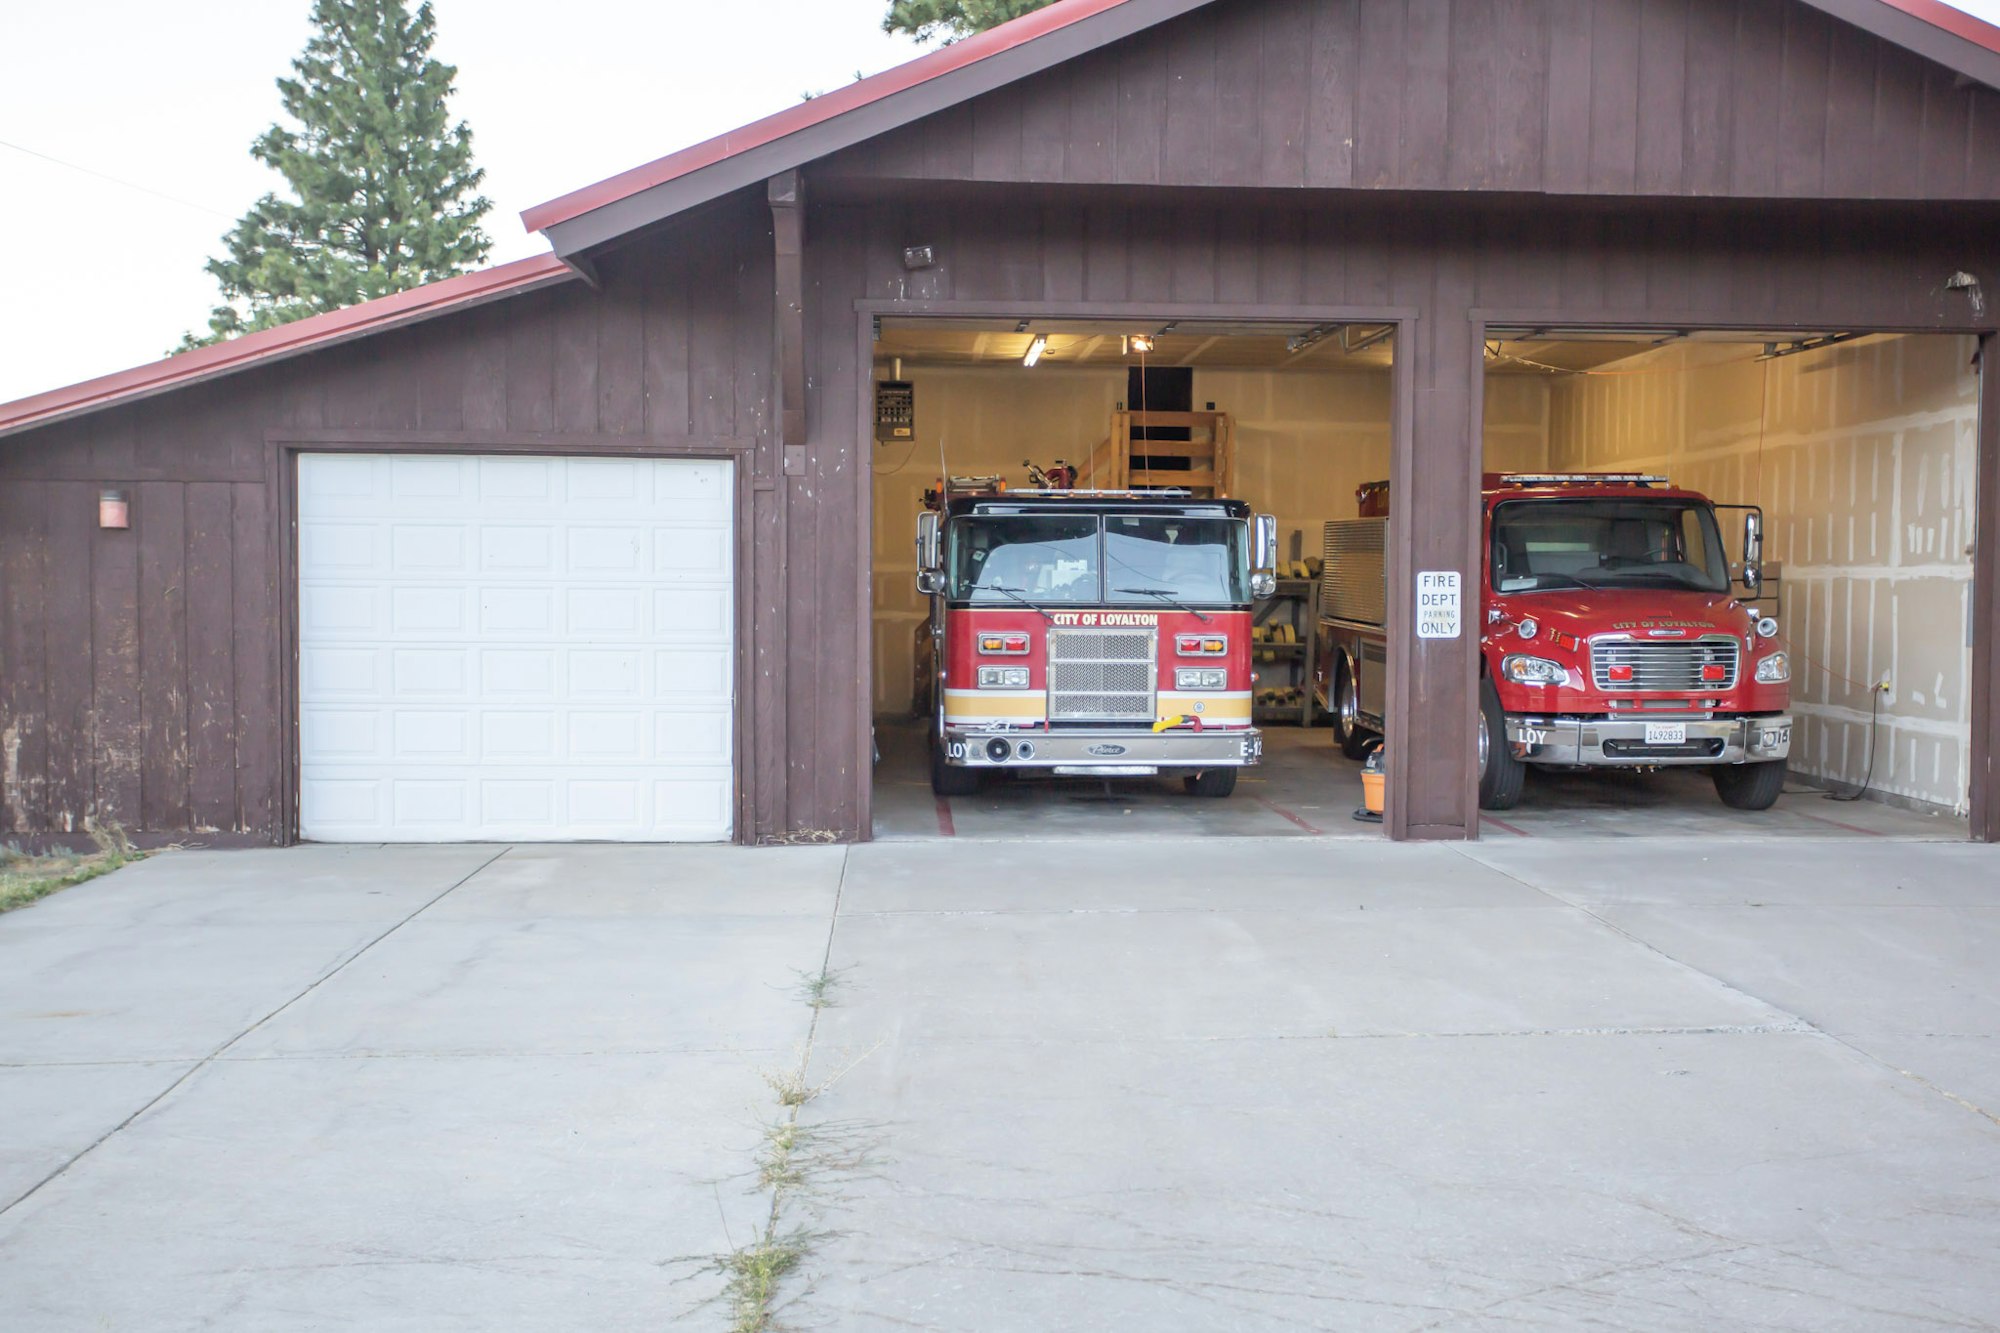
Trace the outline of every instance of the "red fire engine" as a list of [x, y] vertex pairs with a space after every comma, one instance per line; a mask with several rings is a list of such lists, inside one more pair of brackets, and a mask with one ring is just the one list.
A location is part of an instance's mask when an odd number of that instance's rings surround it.
[[[1774, 620], [1746, 601], [1762, 588], [1760, 509], [1744, 508], [1742, 562], [1734, 580], [1712, 501], [1658, 477], [1633, 474], [1488, 475], [1484, 488], [1484, 553], [1480, 578], [1480, 806], [1507, 810], [1519, 799], [1527, 764], [1569, 768], [1706, 766], [1724, 803], [1748, 811], [1770, 808], [1782, 790], [1791, 740], [1790, 656]], [[1386, 693], [1386, 483], [1371, 483], [1358, 492], [1363, 518], [1327, 523], [1315, 688], [1345, 752], [1359, 758], [1383, 727]]]
[[1223, 797], [1234, 791], [1237, 770], [1261, 757], [1261, 733], [1252, 725], [1251, 602], [1272, 591], [1276, 523], [1239, 502], [1164, 491], [1005, 490], [997, 478], [960, 478], [929, 494], [918, 532], [918, 588], [932, 600], [927, 635], [920, 635], [918, 702], [930, 717], [930, 773], [938, 795], [969, 795], [984, 773], [1004, 771], [1104, 778], [1177, 773], [1195, 796]]

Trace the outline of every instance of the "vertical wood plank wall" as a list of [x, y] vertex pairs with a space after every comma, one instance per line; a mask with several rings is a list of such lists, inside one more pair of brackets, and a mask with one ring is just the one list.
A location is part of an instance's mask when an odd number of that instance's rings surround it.
[[[1299, 204], [1250, 206], [1219, 192], [1034, 190], [928, 186], [922, 199], [824, 202], [813, 209], [809, 255], [812, 298], [822, 308], [811, 435], [820, 490], [814, 532], [818, 551], [863, 552], [865, 468], [855, 467], [855, 392], [870, 372], [850, 354], [855, 301], [947, 314], [955, 301], [995, 310], [1009, 302], [1086, 309], [1125, 304], [1166, 318], [1202, 305], [1281, 309], [1395, 307], [1418, 311], [1414, 338], [1395, 352], [1408, 374], [1414, 414], [1409, 450], [1392, 462], [1399, 516], [1413, 536], [1394, 573], [1404, 588], [1416, 569], [1458, 569], [1470, 588], [1476, 571], [1481, 316], [1545, 323], [1831, 329], [1970, 327], [1970, 304], [1941, 285], [1955, 268], [2000, 272], [2000, 232], [1992, 212], [1718, 204], [1535, 206], [1459, 200], [1448, 206], [1327, 194]], [[1391, 706], [1404, 740], [1392, 769], [1392, 803], [1407, 837], [1461, 837], [1475, 818], [1470, 762], [1477, 669], [1475, 625], [1464, 640], [1415, 643], [1398, 660]], [[905, 245], [931, 245], [936, 266], [910, 273], [899, 262]], [[845, 574], [826, 577], [825, 596], [843, 595]]]
[[[477, 448], [482, 439], [559, 452], [651, 452], [768, 436], [770, 237], [768, 213], [746, 198], [707, 218], [698, 245], [675, 239], [607, 259], [601, 294], [577, 283], [496, 303], [0, 441], [0, 837], [82, 834], [86, 819], [113, 820], [140, 837], [198, 836], [217, 842], [281, 841], [287, 663], [281, 661], [280, 541], [270, 474], [273, 437], [305, 433], [424, 434], [412, 447]], [[744, 467], [759, 550], [779, 532], [782, 501], [766, 449]], [[765, 747], [747, 743], [782, 676], [762, 669], [744, 711], [746, 791]], [[97, 493], [112, 484], [132, 498], [130, 531], [96, 527]], [[757, 642], [783, 641], [782, 626], [770, 623], [771, 568], [756, 564]], [[769, 830], [783, 820], [782, 805], [763, 804], [744, 821]]]
[[[750, 689], [741, 701], [740, 830], [748, 840], [814, 829], [865, 837], [870, 773], [865, 678], [867, 473], [861, 397], [869, 371], [855, 302], [1121, 305], [1157, 310], [1406, 307], [1418, 315], [1403, 347], [1415, 428], [1396, 477], [1412, 523], [1409, 568], [1475, 568], [1471, 515], [1478, 461], [1479, 315], [1576, 323], [1973, 329], [1965, 297], [1941, 287], [1950, 271], [2000, 274], [2000, 229], [1990, 208], [1512, 201], [1082, 188], [869, 185], [865, 193], [836, 179], [815, 194], [806, 223], [807, 446], [803, 469], [791, 475], [772, 443], [772, 232], [761, 188], [602, 260], [603, 291], [577, 284], [525, 295], [0, 442], [0, 837], [76, 831], [93, 814], [160, 837], [211, 832], [259, 842], [285, 837], [281, 552], [269, 463], [274, 436], [360, 432], [425, 448], [503, 439], [514, 447], [644, 453], [752, 438], [744, 561]], [[1406, 655], [1398, 685], [1405, 743], [1396, 792], [1405, 834], [1458, 837], [1473, 818], [1467, 763], [1475, 658], [1467, 642], [1426, 644]], [[95, 527], [95, 492], [108, 482], [132, 493], [134, 529], [109, 533]], [[935, 246], [938, 265], [912, 273], [900, 261], [905, 244]], [[1247, 60], [1243, 51], [1187, 48], [1186, 60]], [[1994, 783], [1985, 783], [1986, 830], [2000, 831]], [[1182, 118], [1173, 132], [1199, 140], [1204, 130]], [[1981, 584], [1992, 637], [1992, 577]]]
[[1806, 5], [1785, 0], [1242, 0], [1203, 9], [858, 146], [836, 159], [839, 171], [885, 178], [1104, 185], [1545, 192], [1558, 195], [1866, 199], [1990, 199], [2000, 192], [2000, 94]]

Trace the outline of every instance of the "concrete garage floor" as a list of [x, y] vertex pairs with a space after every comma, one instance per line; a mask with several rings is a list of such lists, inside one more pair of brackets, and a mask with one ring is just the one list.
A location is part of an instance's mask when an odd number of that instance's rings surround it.
[[1968, 845], [1802, 838], [1749, 855], [1670, 842], [1491, 840], [1475, 848], [1158, 837], [965, 854], [950, 842], [807, 849], [462, 847], [168, 853], [0, 919], [0, 1281], [8, 1329], [727, 1329], [717, 1258], [757, 1237], [773, 1215], [754, 1162], [790, 1091], [807, 1145], [775, 1228], [806, 1243], [776, 1302], [786, 1327], [850, 1330], [1700, 1328], [1863, 1330], [2000, 1327], [1999, 851]]
[[[1267, 727], [1265, 761], [1241, 775], [1236, 795], [1224, 800], [1200, 800], [1186, 795], [1178, 779], [1124, 779], [1110, 783], [1083, 780], [994, 778], [978, 795], [940, 800], [929, 789], [923, 725], [903, 719], [877, 719], [875, 836], [883, 840], [1223, 836], [1380, 838], [1380, 826], [1356, 822], [1351, 814], [1363, 801], [1358, 763], [1343, 758], [1326, 728]], [[1520, 806], [1503, 814], [1483, 816], [1488, 837], [1880, 837], [1962, 840], [1968, 836], [1965, 819], [1903, 810], [1874, 801], [1828, 801], [1824, 792], [1795, 781], [1770, 812], [1737, 812], [1719, 803], [1710, 779], [1700, 771], [1571, 774], [1531, 771]]]

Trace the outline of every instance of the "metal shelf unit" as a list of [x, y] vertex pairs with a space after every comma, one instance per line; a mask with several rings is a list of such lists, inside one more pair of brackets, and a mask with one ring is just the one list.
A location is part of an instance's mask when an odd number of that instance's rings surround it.
[[[1281, 579], [1273, 596], [1255, 605], [1252, 624], [1258, 628], [1291, 626], [1296, 641], [1288, 643], [1252, 642], [1253, 667], [1258, 677], [1253, 694], [1253, 719], [1259, 724], [1312, 726], [1315, 704], [1312, 690], [1319, 583], [1318, 579]], [[1274, 689], [1297, 690], [1298, 702], [1280, 705], [1256, 704], [1254, 700]]]

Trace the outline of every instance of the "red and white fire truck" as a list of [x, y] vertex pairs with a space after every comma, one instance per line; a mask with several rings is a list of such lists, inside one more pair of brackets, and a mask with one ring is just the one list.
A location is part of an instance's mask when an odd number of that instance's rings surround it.
[[938, 795], [970, 795], [985, 773], [1009, 772], [1109, 778], [1177, 773], [1191, 794], [1219, 798], [1233, 792], [1238, 769], [1260, 760], [1262, 734], [1252, 725], [1251, 602], [1272, 591], [1276, 524], [1239, 501], [1193, 498], [1186, 493], [1002, 489], [997, 477], [943, 484], [918, 519], [918, 589], [930, 598], [929, 633], [920, 637], [918, 700], [930, 718], [930, 774]]
[[[1487, 475], [1480, 585], [1479, 803], [1488, 810], [1509, 809], [1520, 797], [1527, 764], [1568, 768], [1706, 766], [1724, 803], [1739, 809], [1766, 810], [1782, 792], [1791, 740], [1790, 655], [1774, 620], [1748, 601], [1762, 589], [1762, 512], [1753, 506], [1720, 506], [1744, 510], [1741, 564], [1733, 579], [1714, 503], [1659, 476], [1631, 474]], [[1387, 484], [1371, 482], [1357, 493], [1364, 517], [1327, 523], [1315, 688], [1346, 754], [1359, 758], [1382, 731], [1387, 687], [1385, 564]]]

